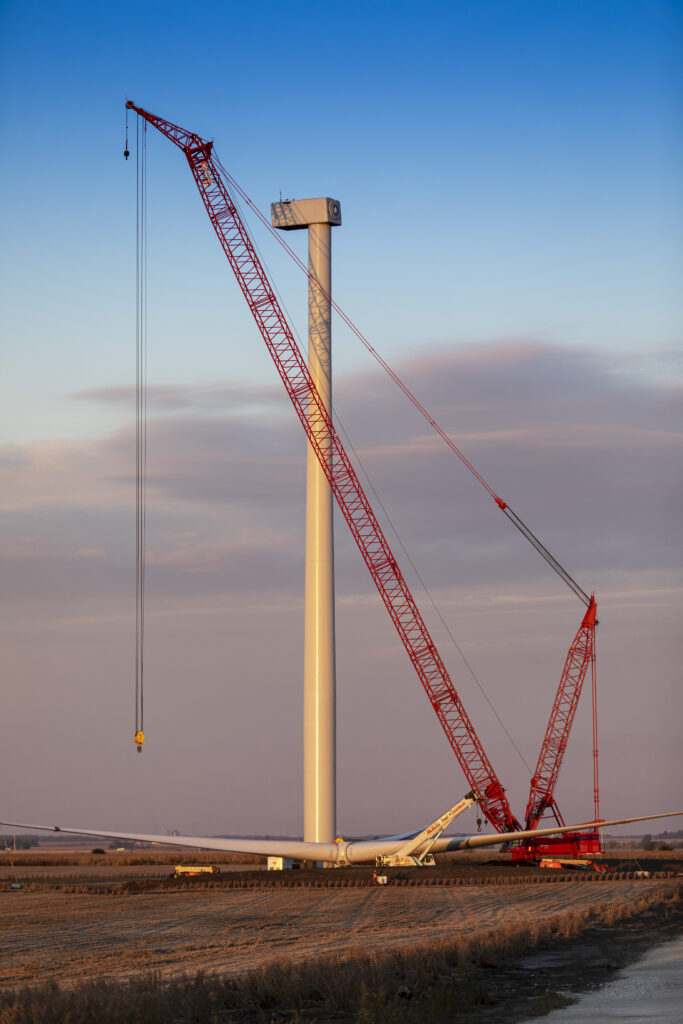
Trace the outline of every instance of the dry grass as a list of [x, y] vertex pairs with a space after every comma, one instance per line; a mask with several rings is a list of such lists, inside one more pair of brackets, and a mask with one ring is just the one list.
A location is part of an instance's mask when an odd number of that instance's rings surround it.
[[592, 884], [555, 881], [549, 885], [412, 886], [362, 887], [235, 888], [177, 887], [168, 890], [109, 893], [37, 887], [36, 891], [0, 891], [0, 988], [56, 980], [68, 986], [90, 979], [119, 979], [144, 971], [158, 970], [168, 979], [196, 970], [238, 974], [285, 957], [291, 962], [317, 961], [332, 955], [369, 955], [378, 949], [411, 950], [417, 945], [471, 936], [476, 930], [551, 920], [570, 912], [585, 916], [597, 905], [626, 904], [676, 883], [649, 879], [627, 880], [599, 879]]
[[671, 850], [645, 850], [636, 847], [632, 848], [609, 849], [606, 854], [608, 859], [629, 860], [654, 860], [683, 862], [683, 849], [679, 848]]
[[[156, 973], [122, 982], [97, 980], [67, 991], [54, 984], [0, 994], [0, 1024], [140, 1024], [285, 1020], [297, 1022], [331, 1019], [325, 1015], [332, 1012], [336, 1021], [353, 1021], [363, 1024], [407, 1020], [402, 993], [421, 993], [428, 1002], [430, 994], [447, 982], [449, 998], [463, 1008], [475, 997], [468, 989], [468, 972], [476, 964], [492, 965], [524, 953], [541, 943], [577, 936], [586, 928], [599, 923], [611, 925], [658, 905], [666, 909], [679, 906], [680, 894], [670, 886], [624, 903], [590, 906], [587, 911], [566, 913], [538, 921], [514, 923], [392, 952], [325, 957], [302, 963], [279, 962], [235, 976], [197, 974], [164, 983]], [[419, 1014], [409, 1020], [433, 1019]], [[421, 1014], [427, 1007], [423, 997]]]

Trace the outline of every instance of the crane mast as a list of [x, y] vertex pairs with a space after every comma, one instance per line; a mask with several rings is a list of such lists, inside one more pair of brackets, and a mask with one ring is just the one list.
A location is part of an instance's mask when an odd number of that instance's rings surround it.
[[525, 817], [527, 830], [535, 829], [546, 810], [552, 810], [560, 824], [564, 824], [554, 800], [554, 791], [588, 667], [594, 659], [594, 643], [597, 609], [595, 598], [591, 595], [589, 606], [568, 652], [548, 724], [532, 779]]
[[472, 790], [479, 796], [483, 813], [498, 832], [519, 830], [502, 786], [484, 750], [371, 507], [341, 441], [312, 380], [306, 364], [212, 154], [213, 143], [156, 116], [128, 101], [126, 105], [151, 124], [184, 152], [210, 220], [303, 427], [325, 473], [336, 500], [418, 676]]

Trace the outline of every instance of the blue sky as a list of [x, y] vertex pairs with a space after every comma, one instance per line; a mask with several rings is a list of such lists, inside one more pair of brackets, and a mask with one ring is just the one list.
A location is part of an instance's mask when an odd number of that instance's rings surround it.
[[[279, 195], [335, 194], [342, 201], [345, 228], [335, 234], [335, 288], [340, 303], [388, 357], [448, 338], [465, 342], [524, 336], [623, 352], [671, 353], [680, 338], [681, 226], [680, 3], [455, 3], [451, 4], [344, 4], [323, 14], [316, 4], [238, 4], [4, 5], [2, 136], [8, 141], [2, 166], [7, 334], [15, 340], [9, 370], [13, 395], [25, 406], [38, 351], [51, 381], [38, 383], [43, 415], [13, 408], [8, 428], [19, 438], [48, 436], [57, 423], [92, 432], [93, 417], [77, 422], [63, 399], [72, 384], [128, 380], [132, 298], [133, 168], [122, 161], [124, 96], [215, 141], [223, 162], [264, 210]], [[225, 311], [241, 302], [220, 261], [180, 155], [159, 138], [150, 144], [151, 366], [158, 379], [182, 372], [200, 381], [220, 359], [228, 374], [263, 380], [268, 368], [252, 345], [231, 346]], [[339, 336], [338, 367], [363, 361], [355, 341]], [[296, 312], [295, 286], [284, 269], [278, 276]], [[202, 345], [188, 354], [187, 333], [202, 334]]]
[[[290, 767], [272, 791], [271, 831], [297, 828], [300, 580], [300, 453], [267, 356], [214, 238], [181, 154], [162, 137], [149, 137], [149, 353], [151, 386], [176, 388], [173, 399], [154, 392], [150, 433], [150, 689], [158, 694], [157, 744], [141, 766], [128, 757], [132, 560], [131, 428], [133, 420], [135, 169], [123, 160], [125, 98], [214, 141], [222, 161], [264, 212], [278, 196], [333, 195], [342, 203], [343, 226], [334, 233], [334, 293], [339, 302], [512, 503], [612, 611], [603, 617], [606, 707], [631, 702], [606, 725], [606, 756], [619, 757], [624, 743], [664, 747], [660, 786], [672, 801], [677, 735], [662, 724], [677, 698], [681, 582], [676, 461], [680, 451], [682, 219], [681, 49], [683, 10], [681, 3], [528, 3], [212, 4], [2, 4], [2, 198], [4, 559], [11, 585], [5, 622], [16, 699], [16, 737], [31, 720], [35, 746], [11, 748], [27, 774], [27, 791], [12, 794], [18, 815], [50, 816], [59, 794], [71, 793], [63, 813], [86, 815], [96, 792], [106, 789], [124, 827], [221, 828], [222, 817], [195, 809], [191, 774], [209, 757], [212, 776], [248, 759], [255, 691], [264, 685], [272, 715], [262, 729], [271, 779], [285, 759]], [[425, 467], [423, 427], [391, 400], [359, 343], [337, 325], [334, 341], [340, 414], [354, 425], [354, 441], [385, 483], [421, 567], [455, 616], [456, 634], [471, 647], [531, 759], [546, 712], [518, 721], [511, 680], [548, 695], [580, 616], [541, 571], [462, 489], [449, 492], [450, 470], [439, 463], [417, 502], [409, 484]], [[403, 703], [378, 751], [385, 762], [410, 738], [417, 750], [388, 806], [358, 803], [378, 733], [372, 714], [358, 727], [363, 671], [371, 672], [373, 713], [393, 700], [393, 639], [365, 634], [340, 668], [353, 676], [340, 696], [343, 729], [355, 723], [365, 760], [340, 747], [346, 765], [341, 801], [355, 828], [410, 826], [433, 782], [432, 755], [444, 773], [449, 763], [414, 679], [397, 682]], [[347, 647], [375, 616], [365, 582], [341, 561], [340, 616]], [[305, 283], [267, 239], [256, 235], [299, 330], [305, 322]], [[639, 806], [626, 802], [623, 779], [611, 783], [609, 813], [640, 813], [654, 783], [635, 759], [629, 781]], [[243, 725], [225, 741], [225, 664], [256, 688], [239, 698]], [[231, 831], [258, 829], [252, 808], [264, 800], [260, 776], [234, 801]], [[213, 722], [184, 705], [184, 680], [204, 673]], [[80, 778], [72, 740], [87, 735], [104, 766], [87, 782]], [[54, 791], [40, 789], [40, 751], [56, 766]], [[143, 771], [149, 799], [125, 818]], [[278, 655], [259, 649], [259, 629], [279, 639]], [[543, 623], [543, 640], [520, 618], [522, 606]], [[181, 808], [157, 794], [171, 776]], [[538, 664], [510, 660], [538, 642]], [[446, 784], [437, 791], [435, 813], [454, 800]], [[520, 787], [525, 773], [502, 753], [503, 764]], [[587, 764], [578, 738], [572, 780]], [[647, 703], [638, 684], [654, 677]], [[487, 713], [472, 693], [473, 718]], [[585, 815], [585, 799], [564, 812]], [[256, 431], [250, 401], [263, 411]]]

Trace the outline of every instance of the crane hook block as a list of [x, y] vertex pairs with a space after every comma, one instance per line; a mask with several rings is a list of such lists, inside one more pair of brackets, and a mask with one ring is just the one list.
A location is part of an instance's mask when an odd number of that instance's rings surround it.
[[137, 751], [141, 752], [143, 744], [145, 740], [145, 736], [144, 731], [140, 730], [135, 733], [134, 741], [137, 746]]

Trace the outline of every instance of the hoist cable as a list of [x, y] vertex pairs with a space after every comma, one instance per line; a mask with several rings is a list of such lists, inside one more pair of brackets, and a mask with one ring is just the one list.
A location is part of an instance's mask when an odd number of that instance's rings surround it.
[[140, 752], [144, 741], [144, 657], [145, 621], [147, 441], [147, 211], [146, 124], [138, 119], [136, 144], [136, 497], [135, 501], [136, 535], [135, 662], [135, 729], [134, 740]]
[[499, 724], [522, 762], [531, 774], [531, 768], [514, 739], [504, 724], [493, 703], [464, 652], [450, 628], [406, 547], [393, 521], [381, 499], [357, 451], [350, 440], [344, 428], [340, 424], [340, 429], [343, 434], [348, 445], [351, 449], [365, 479], [401, 548], [434, 611], [463, 662], [467, 670], [482, 694]]
[[[424, 593], [470, 675], [483, 696], [493, 714], [521, 761], [531, 774], [532, 769], [498, 713], [492, 701], [461, 646], [453, 633], [419, 571], [386, 507], [383, 502], [358, 451], [351, 440], [335, 405], [331, 401], [330, 408], [336, 426], [345, 439], [347, 449], [353, 453], [354, 459], [375, 499], [375, 507], [379, 507], [422, 588]], [[277, 288], [262, 251], [252, 236], [252, 241], [273, 288], [292, 328], [300, 351], [304, 351], [302, 340], [292, 318], [287, 309], [282, 296]], [[233, 198], [242, 219], [246, 220], [239, 199]], [[317, 350], [314, 345], [312, 354], [322, 372], [322, 367]]]
[[227, 181], [254, 213], [262, 224], [307, 277], [327, 299], [341, 319], [451, 450], [476, 478], [516, 527], [547, 563], [586, 606], [590, 605], [590, 598], [536, 536], [496, 493], [465, 455], [398, 375], [384, 359], [350, 318], [326, 291], [284, 238], [282, 232], [275, 229], [233, 177], [213, 153], [213, 159]]
[[524, 522], [507, 505], [503, 510], [507, 518], [534, 547], [548, 564], [587, 607], [590, 605], [590, 598], [580, 586], [560, 564]]

